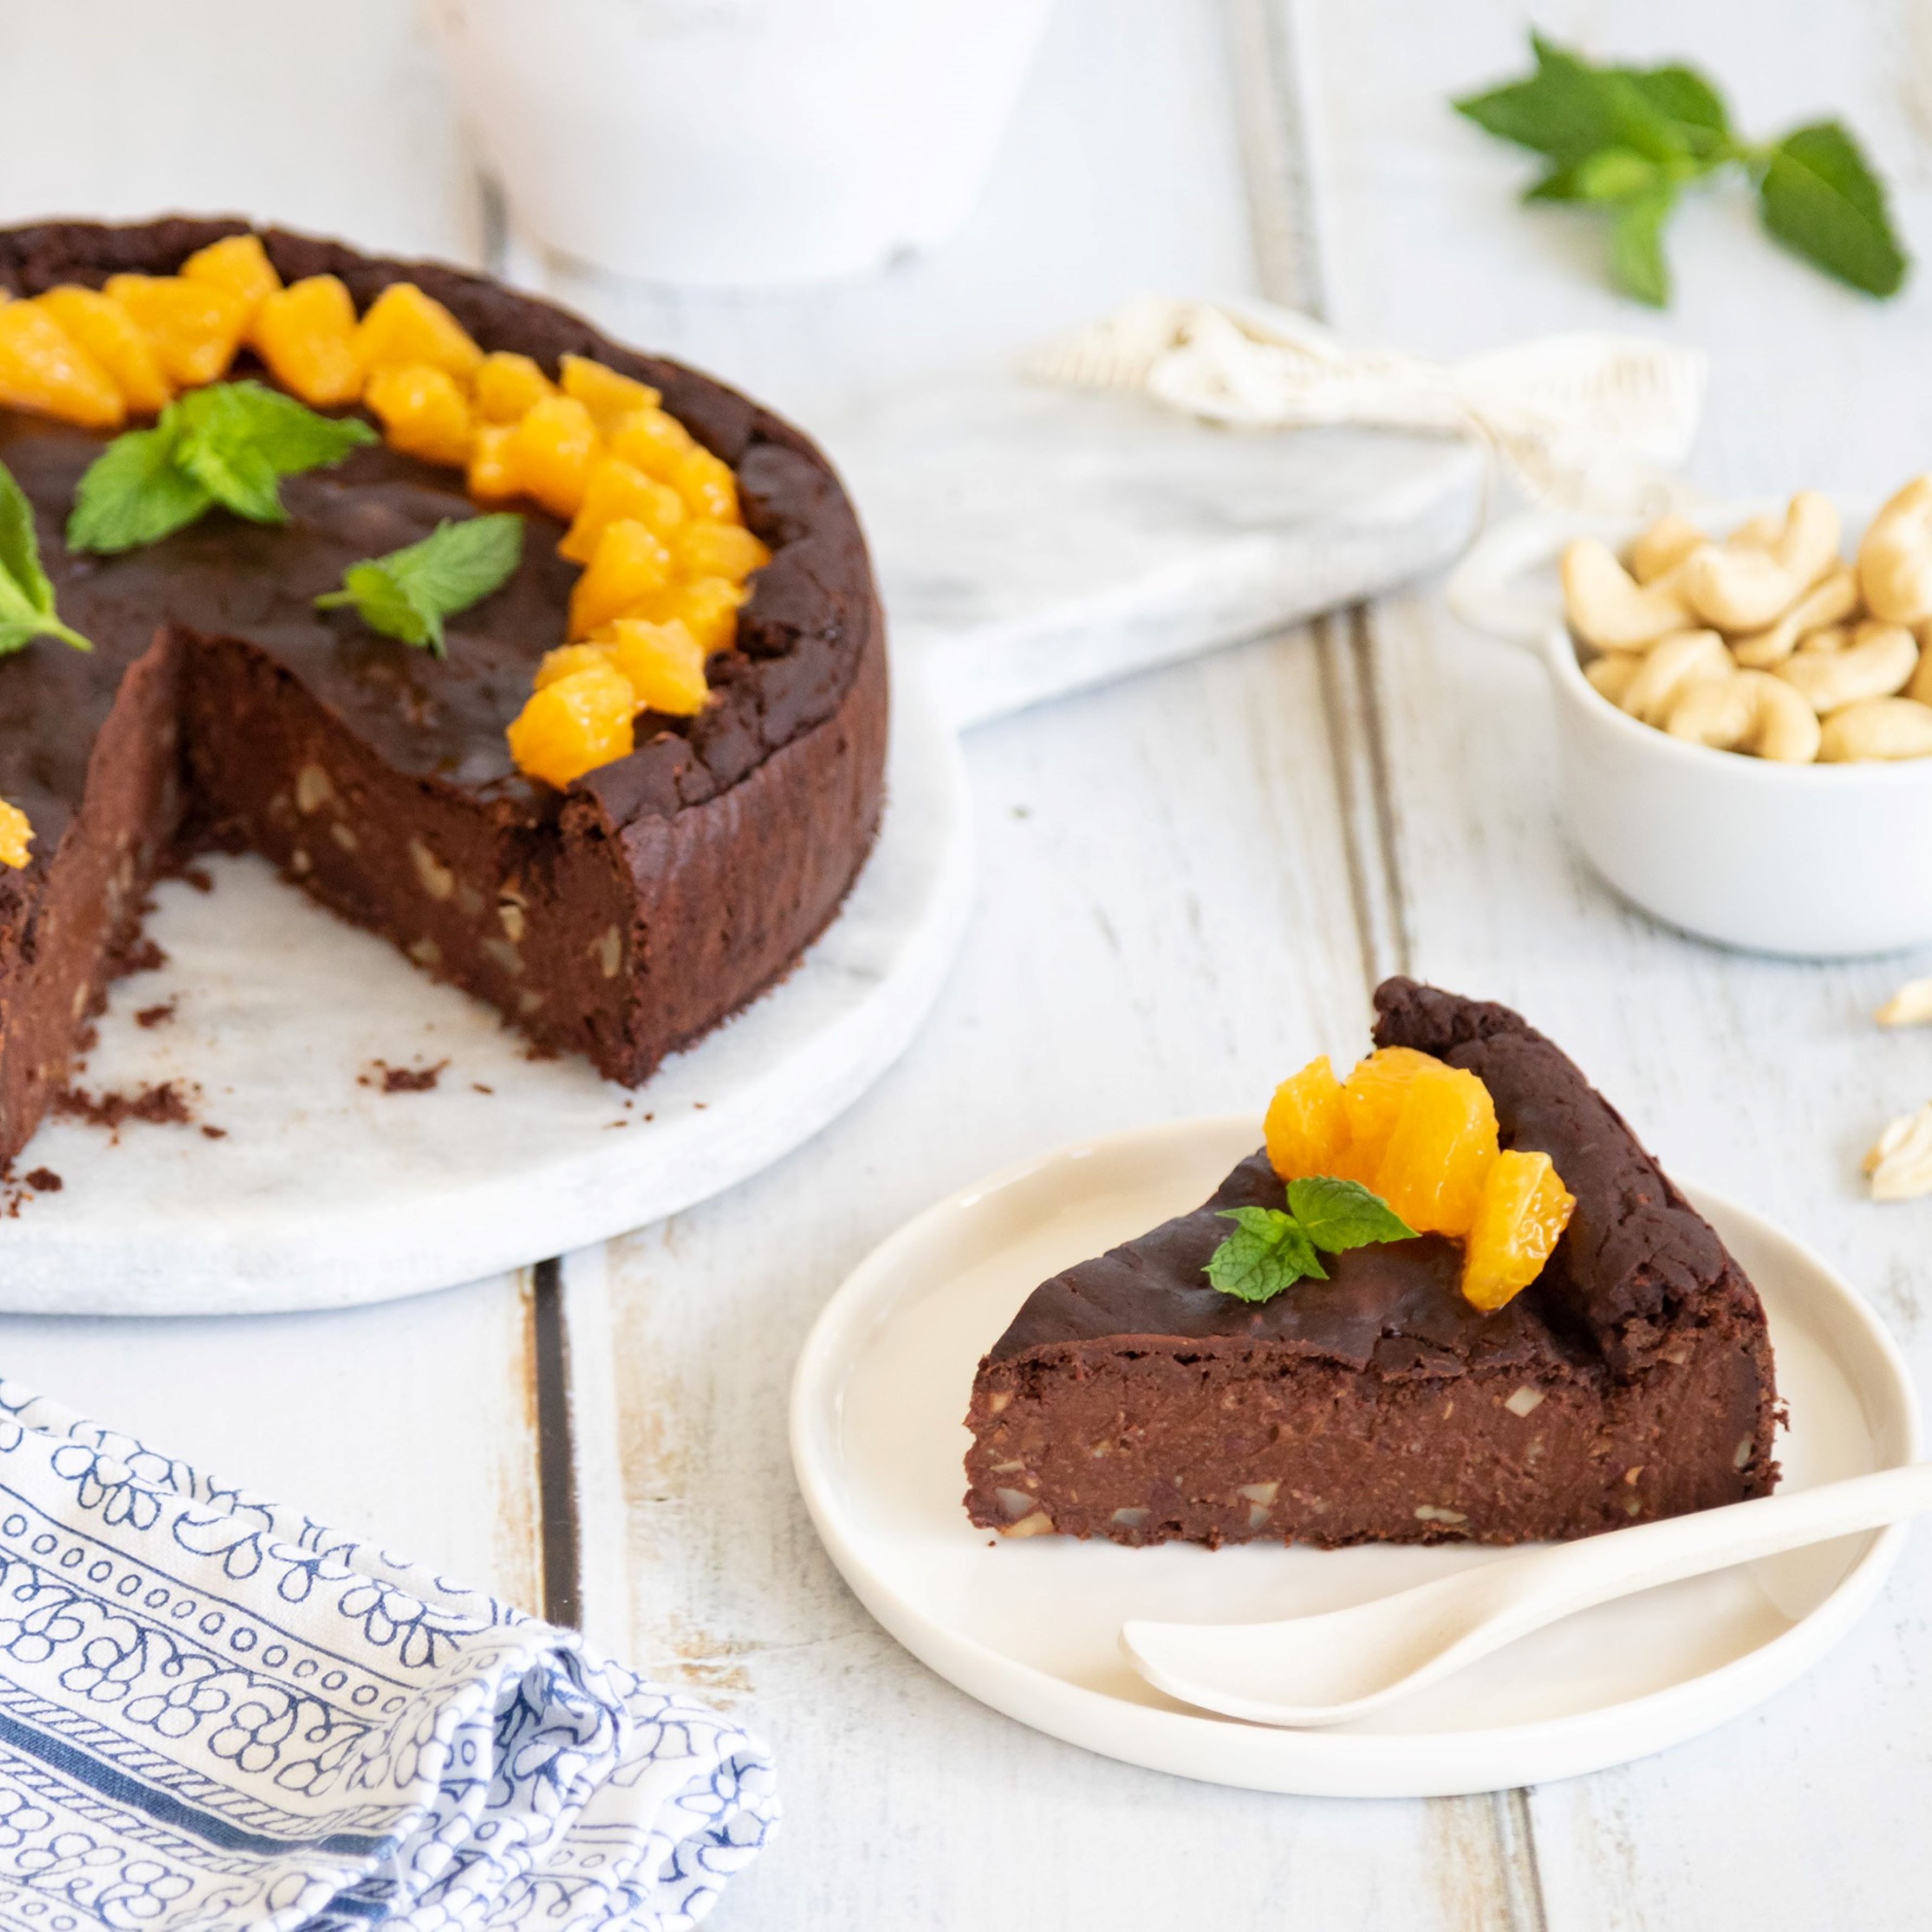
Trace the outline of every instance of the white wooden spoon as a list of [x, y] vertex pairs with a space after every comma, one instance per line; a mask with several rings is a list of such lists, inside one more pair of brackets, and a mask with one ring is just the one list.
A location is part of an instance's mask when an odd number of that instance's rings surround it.
[[1130, 1664], [1154, 1687], [1189, 1704], [1250, 1721], [1297, 1728], [1324, 1727], [1364, 1715], [1436, 1682], [1526, 1635], [1573, 1613], [1648, 1588], [1896, 1522], [1932, 1508], [1932, 1463], [1919, 1463], [1610, 1532], [1564, 1544], [1542, 1545], [1364, 1604], [1317, 1615], [1246, 1624], [1193, 1624], [1131, 1620], [1121, 1628], [1120, 1645]]

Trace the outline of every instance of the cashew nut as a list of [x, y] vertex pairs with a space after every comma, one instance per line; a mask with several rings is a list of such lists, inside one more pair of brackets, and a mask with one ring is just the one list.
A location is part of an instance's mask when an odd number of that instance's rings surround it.
[[1799, 654], [1820, 655], [1840, 652], [1850, 646], [1854, 640], [1856, 626], [1845, 622], [1823, 626], [1800, 638], [1798, 646]]
[[1629, 549], [1629, 572], [1639, 585], [1649, 585], [1678, 565], [1706, 540], [1705, 533], [1685, 517], [1672, 512], [1657, 519], [1634, 540]]
[[1904, 698], [1886, 697], [1864, 700], [1836, 712], [1824, 723], [1820, 757], [1823, 762], [1840, 762], [1906, 759], [1932, 756], [1932, 707]]
[[1630, 577], [1606, 544], [1595, 538], [1580, 538], [1568, 546], [1562, 560], [1562, 589], [1570, 626], [1583, 641], [1604, 650], [1637, 649], [1684, 626], [1688, 620], [1686, 607], [1674, 590], [1659, 586], [1640, 586]]
[[1736, 668], [1720, 638], [1714, 631], [1697, 630], [1678, 632], [1655, 644], [1617, 701], [1622, 710], [1646, 724], [1662, 725], [1684, 685], [1700, 678], [1729, 678]]
[[1646, 662], [1643, 653], [1635, 652], [1612, 652], [1600, 655], [1583, 668], [1586, 678], [1598, 692], [1612, 704], [1617, 704]]
[[1836, 561], [1840, 536], [1839, 518], [1830, 500], [1816, 491], [1801, 491], [1790, 500], [1782, 530], [1767, 548], [1708, 544], [1690, 554], [1683, 565], [1683, 595], [1694, 612], [1708, 623], [1726, 632], [1756, 632], [1771, 625], [1799, 598]]
[[1932, 651], [1927, 649], [1928, 636], [1932, 636], [1932, 626], [1921, 626], [1916, 633], [1921, 648], [1918, 664], [1909, 682], [1904, 686], [1902, 695], [1921, 703], [1932, 705]]
[[1728, 546], [1735, 548], [1766, 548], [1776, 542], [1784, 528], [1784, 518], [1774, 513], [1761, 513], [1748, 518], [1735, 527], [1724, 540]]
[[1850, 566], [1841, 565], [1823, 578], [1772, 626], [1735, 639], [1731, 647], [1738, 664], [1749, 668], [1768, 669], [1786, 659], [1800, 644], [1810, 649], [1811, 634], [1837, 625], [1854, 614], [1859, 602], [1856, 574]]
[[1739, 751], [1778, 762], [1810, 763], [1816, 757], [1822, 733], [1818, 718], [1801, 696], [1787, 684], [1766, 672], [1744, 670], [1727, 677], [1696, 678], [1682, 688], [1666, 720], [1665, 728], [1672, 736], [1720, 749]]
[[1913, 478], [1882, 506], [1868, 527], [1858, 550], [1857, 569], [1865, 604], [1874, 616], [1886, 622], [1910, 625], [1932, 617], [1932, 473]]
[[1859, 625], [1848, 648], [1834, 652], [1799, 652], [1776, 668], [1773, 675], [1792, 686], [1822, 717], [1864, 700], [1888, 697], [1900, 691], [1912, 677], [1919, 659], [1918, 646], [1910, 632], [1898, 626], [1868, 622]]

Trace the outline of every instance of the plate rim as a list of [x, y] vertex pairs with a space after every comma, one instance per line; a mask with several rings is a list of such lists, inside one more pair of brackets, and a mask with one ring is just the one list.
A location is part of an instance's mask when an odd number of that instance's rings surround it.
[[[1766, 1643], [1688, 1681], [1598, 1709], [1484, 1730], [1422, 1733], [1284, 1730], [1181, 1709], [1133, 1704], [1064, 1679], [951, 1628], [908, 1598], [871, 1564], [845, 1523], [835, 1458], [822, 1452], [838, 1422], [846, 1372], [862, 1343], [916, 1288], [893, 1263], [948, 1219], [1050, 1171], [1174, 1138], [1244, 1135], [1258, 1144], [1260, 1121], [1246, 1114], [1198, 1116], [1082, 1138], [1012, 1163], [932, 1203], [888, 1234], [846, 1276], [814, 1318], [794, 1370], [788, 1407], [788, 1439], [795, 1478], [814, 1526], [835, 1566], [869, 1612], [905, 1649], [958, 1688], [1034, 1730], [1122, 1762], [1235, 1787], [1308, 1796], [1417, 1797], [1473, 1794], [1586, 1774], [1666, 1749], [1738, 1716], [1793, 1682], [1842, 1638], [1879, 1594], [1905, 1543], [1906, 1523], [1877, 1530], [1832, 1592], [1814, 1609]], [[1804, 1240], [1721, 1191], [1679, 1180], [1698, 1211], [1736, 1220], [1786, 1246], [1833, 1290], [1836, 1310], [1882, 1364], [1906, 1460], [1924, 1455], [1923, 1424], [1909, 1369], [1894, 1339], [1858, 1290]]]

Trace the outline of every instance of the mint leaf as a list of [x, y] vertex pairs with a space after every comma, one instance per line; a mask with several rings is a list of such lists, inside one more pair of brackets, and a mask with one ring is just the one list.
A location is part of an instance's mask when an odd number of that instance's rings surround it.
[[165, 410], [160, 423], [153, 429], [130, 432], [115, 439], [86, 470], [80, 481], [65, 536], [70, 550], [112, 554], [151, 544], [196, 520], [214, 500], [204, 486], [175, 466], [176, 436]]
[[327, 418], [257, 382], [214, 384], [190, 392], [166, 406], [153, 428], [127, 433], [111, 442], [82, 477], [67, 533], [70, 548], [111, 554], [152, 543], [191, 524], [218, 502], [248, 520], [276, 524], [287, 520], [279, 497], [279, 478], [338, 460], [353, 448], [377, 441], [375, 432], [357, 418]]
[[1760, 210], [1766, 228], [1803, 256], [1834, 277], [1873, 296], [1886, 298], [1898, 292], [1909, 262], [1892, 229], [1883, 189], [1850, 134], [1837, 123], [1828, 122], [1803, 127], [1786, 135], [1770, 150], [1760, 185]]
[[1330, 1252], [1337, 1252], [1372, 1244], [1412, 1238], [1417, 1234], [1378, 1196], [1354, 1181], [1324, 1176], [1299, 1179], [1288, 1184], [1287, 1198], [1290, 1210], [1316, 1248]]
[[1654, 192], [1671, 178], [1657, 164], [1625, 147], [1610, 147], [1596, 152], [1568, 171], [1574, 199], [1593, 202], [1620, 202], [1641, 194]]
[[41, 564], [32, 506], [10, 470], [0, 464], [0, 655], [11, 654], [37, 636], [52, 636], [80, 650], [91, 650], [90, 642], [58, 620], [52, 586]]
[[1454, 101], [1454, 107], [1493, 135], [1545, 154], [1562, 169], [1605, 148], [1622, 146], [1657, 161], [1688, 157], [1694, 151], [1690, 140], [1628, 70], [1598, 68], [1533, 33], [1532, 46], [1538, 64], [1536, 74], [1522, 81]]
[[499, 513], [440, 524], [429, 537], [388, 556], [353, 565], [344, 574], [343, 589], [317, 598], [317, 608], [326, 609], [352, 604], [370, 628], [442, 656], [446, 653], [442, 619], [470, 606], [500, 587], [514, 572], [520, 560], [524, 520], [515, 514]]
[[1265, 1303], [1302, 1278], [1328, 1279], [1308, 1234], [1292, 1215], [1280, 1210], [1246, 1206], [1220, 1212], [1220, 1217], [1237, 1222], [1237, 1231], [1218, 1246], [1204, 1268], [1211, 1286], [1220, 1292], [1250, 1303]]
[[1611, 240], [1610, 262], [1612, 275], [1618, 286], [1635, 298], [1658, 308], [1667, 304], [1670, 294], [1669, 270], [1662, 250], [1662, 230], [1676, 205], [1676, 190], [1667, 186], [1636, 195], [1616, 205]]
[[1654, 69], [1620, 70], [1650, 105], [1671, 122], [1690, 152], [1705, 158], [1722, 158], [1732, 152], [1732, 140], [1726, 105], [1712, 84], [1697, 71], [1678, 63]]

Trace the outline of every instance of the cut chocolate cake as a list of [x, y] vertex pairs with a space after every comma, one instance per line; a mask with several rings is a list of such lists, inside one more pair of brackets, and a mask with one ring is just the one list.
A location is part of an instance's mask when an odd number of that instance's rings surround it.
[[1576, 1204], [1568, 1226], [1534, 1281], [1498, 1309], [1484, 1312], [1460, 1292], [1461, 1250], [1441, 1234], [1379, 1241], [1320, 1256], [1327, 1272], [1256, 1304], [1216, 1290], [1204, 1269], [1230, 1228], [1223, 1210], [1282, 1207], [1284, 1185], [1264, 1153], [1243, 1161], [1203, 1208], [1042, 1284], [980, 1364], [970, 1398], [967, 1508], [974, 1523], [1021, 1536], [1054, 1532], [1126, 1542], [1298, 1540], [1330, 1546], [1370, 1541], [1562, 1540], [1768, 1493], [1778, 1478], [1771, 1444], [1778, 1405], [1766, 1320], [1755, 1289], [1718, 1239], [1568, 1057], [1513, 1012], [1398, 978], [1377, 991], [1377, 1046], [1412, 1048], [1479, 1077], [1492, 1097], [1502, 1148], [1549, 1155]]
[[[62, 538], [78, 482], [107, 436], [35, 416], [0, 410], [0, 457], [29, 499], [62, 619], [94, 644], [88, 655], [44, 640], [0, 660], [0, 795], [26, 812], [36, 840], [31, 862], [0, 878], [0, 1161], [32, 1132], [157, 872], [200, 844], [254, 848], [334, 911], [388, 938], [418, 964], [493, 1004], [542, 1048], [582, 1052], [608, 1077], [632, 1084], [786, 974], [836, 911], [872, 845], [881, 808], [887, 704], [883, 626], [858, 521], [826, 460], [800, 431], [691, 369], [625, 350], [570, 315], [479, 277], [270, 231], [260, 238], [282, 279], [339, 276], [359, 310], [404, 279], [445, 304], [483, 350], [519, 352], [554, 376], [564, 355], [579, 355], [661, 391], [664, 409], [734, 472], [745, 521], [772, 553], [738, 616], [736, 644], [710, 659], [709, 702], [694, 716], [639, 716], [635, 750], [555, 790], [518, 771], [504, 740], [545, 653], [561, 644], [575, 568], [555, 554], [564, 526], [526, 500], [523, 562], [504, 587], [452, 621], [445, 658], [374, 634], [350, 612], [314, 608], [354, 562], [393, 552], [473, 512], [461, 474], [379, 446], [286, 482], [286, 525], [248, 524], [218, 508], [173, 536], [113, 556], [71, 554]], [[133, 227], [62, 223], [0, 232], [0, 301], [131, 271], [162, 276], [242, 223], [172, 220]]]

